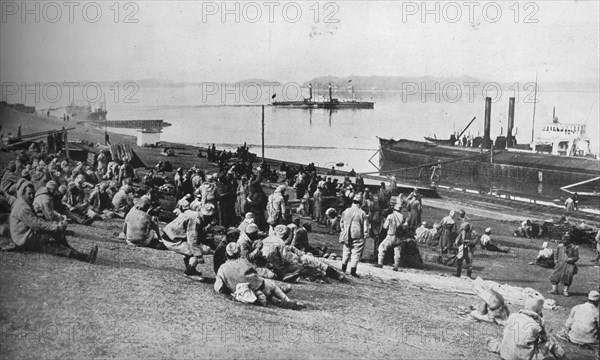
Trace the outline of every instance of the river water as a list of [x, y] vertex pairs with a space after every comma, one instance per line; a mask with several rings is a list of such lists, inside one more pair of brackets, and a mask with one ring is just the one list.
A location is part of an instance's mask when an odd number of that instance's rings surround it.
[[[323, 109], [307, 110], [265, 106], [265, 157], [301, 163], [315, 162], [319, 166], [331, 167], [336, 163], [345, 163], [340, 169], [366, 172], [377, 170], [368, 160], [378, 149], [378, 137], [400, 139], [423, 140], [423, 136], [436, 134], [438, 138], [448, 138], [450, 133], [462, 130], [474, 116], [478, 118], [465, 133], [482, 134], [485, 102], [481, 91], [476, 91], [471, 99], [465, 94], [459, 96], [446, 92], [408, 95], [398, 91], [362, 92], [356, 95], [362, 99], [376, 102], [374, 109], [332, 111]], [[141, 88], [131, 97], [138, 103], [129, 103], [107, 99], [108, 120], [161, 119], [173, 125], [163, 129], [160, 140], [204, 146], [215, 143], [218, 148], [234, 148], [245, 142], [260, 156], [261, 132], [261, 104], [270, 104], [270, 96], [265, 96], [259, 101], [249, 101], [243, 93], [206, 96], [206, 89], [197, 86], [166, 88]], [[551, 121], [554, 106], [559, 120], [564, 123], [587, 123], [587, 132], [592, 141], [592, 151], [599, 152], [599, 93], [585, 92], [552, 92], [538, 91], [535, 110], [536, 132], [546, 123]], [[518, 143], [530, 142], [534, 107], [531, 91], [521, 90], [516, 100], [515, 121]], [[506, 132], [509, 96], [514, 96], [514, 91], [506, 90], [501, 93], [487, 93], [495, 99], [492, 108], [492, 138]], [[134, 129], [110, 129], [115, 132], [134, 134]], [[346, 93], [333, 94], [343, 99]], [[372, 159], [377, 164], [378, 156]], [[303, 95], [308, 97], [306, 88]]]

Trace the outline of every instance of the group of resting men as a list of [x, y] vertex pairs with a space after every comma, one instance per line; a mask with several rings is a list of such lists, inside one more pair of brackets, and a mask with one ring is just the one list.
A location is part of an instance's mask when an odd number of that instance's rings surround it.
[[[311, 253], [323, 254], [324, 249], [311, 248], [308, 244], [307, 229], [297, 221], [287, 224], [281, 223], [281, 216], [275, 215], [276, 219], [269, 219], [269, 235], [259, 229], [251, 212], [245, 214], [244, 219], [238, 227], [228, 228], [221, 242], [213, 230], [217, 221], [215, 204], [205, 198], [196, 209], [189, 208], [179, 211], [177, 217], [161, 230], [156, 217], [150, 212], [154, 200], [148, 193], [136, 199], [132, 195], [131, 181], [121, 175], [116, 178], [121, 181], [121, 188], [113, 195], [107, 194], [109, 181], [100, 181], [94, 186], [87, 182], [87, 165], [77, 164], [76, 169], [68, 169], [68, 164], [58, 165], [57, 161], [51, 160], [51, 171], [42, 160], [20, 158], [4, 169], [1, 186], [4, 204], [10, 206], [10, 235], [16, 251], [30, 251], [43, 252], [93, 263], [97, 258], [98, 246], [94, 245], [89, 253], [80, 252], [69, 245], [66, 239], [67, 219], [73, 220], [73, 212], [77, 210], [68, 201], [74, 191], [80, 190], [83, 195], [88, 184], [93, 187], [82, 203], [86, 206], [80, 214], [91, 219], [101, 218], [111, 212], [111, 217], [119, 216], [124, 218], [122, 235], [129, 245], [171, 250], [184, 256], [185, 276], [197, 280], [204, 280], [195, 267], [204, 262], [204, 254], [214, 254], [215, 287], [217, 291], [235, 294], [239, 284], [249, 288], [257, 298], [256, 302], [264, 304], [267, 299], [274, 298], [284, 302], [292, 303], [284, 292], [289, 287], [277, 285], [276, 280], [292, 282], [300, 276], [324, 279], [330, 278], [342, 280], [344, 276]], [[49, 173], [51, 179], [44, 183], [32, 181], [28, 173], [31, 168]], [[280, 204], [284, 189], [279, 189], [269, 200], [270, 207], [274, 207], [273, 203]], [[96, 197], [100, 197], [105, 206], [106, 214], [94, 207]], [[115, 203], [120, 197], [126, 198], [130, 207], [118, 208]], [[248, 296], [235, 296], [246, 300]]]
[[[286, 293], [291, 287], [277, 281], [292, 282], [302, 275], [310, 274], [342, 280], [345, 276], [310, 253], [320, 253], [324, 250], [309, 247], [305, 228], [298, 223], [284, 224], [285, 188], [280, 186], [269, 198], [267, 206], [269, 235], [261, 231], [254, 221], [254, 214], [248, 212], [239, 226], [227, 228], [224, 238], [216, 243], [212, 228], [216, 221], [216, 206], [209, 201], [200, 201], [196, 210], [184, 208], [173, 221], [160, 230], [155, 217], [149, 211], [153, 203], [151, 194], [142, 195], [124, 215], [123, 235], [129, 245], [171, 250], [184, 256], [185, 275], [196, 280], [203, 280], [196, 268], [198, 264], [204, 263], [204, 255], [213, 254], [216, 291], [230, 294], [238, 301], [266, 305], [268, 301], [284, 305], [303, 307], [301, 303], [290, 300]], [[93, 263], [99, 249], [95, 244], [89, 253], [78, 252], [67, 243], [65, 233], [67, 221], [77, 209], [68, 200], [88, 185], [89, 171], [82, 163], [72, 169], [66, 164], [52, 161], [48, 167], [41, 161], [33, 161], [29, 164], [23, 161], [10, 163], [3, 174], [0, 188], [11, 208], [10, 221], [11, 238], [17, 249], [50, 253]], [[504, 336], [497, 349], [504, 359], [565, 358], [564, 351], [545, 332], [542, 315], [542, 304], [540, 299], [529, 299], [523, 310], [509, 316], [505, 303], [486, 302], [476, 312], [476, 317], [505, 325]], [[351, 275], [356, 275], [356, 267], [361, 258], [365, 240], [369, 235], [369, 219], [364, 209], [362, 194], [352, 196], [352, 205], [343, 211], [339, 218], [332, 208], [326, 212], [332, 227], [339, 221], [340, 241], [343, 245], [342, 274], [350, 264]], [[459, 276], [461, 259], [465, 260], [470, 275], [469, 241], [473, 235], [465, 214], [452, 212], [436, 227], [427, 230], [423, 225], [416, 230], [417, 239], [428, 239], [438, 234], [442, 253], [451, 251], [452, 243], [458, 248], [459, 265], [457, 271]], [[558, 335], [576, 344], [592, 345], [598, 342], [598, 305], [600, 294], [592, 290], [586, 303], [573, 308], [566, 323], [566, 329]], [[120, 198], [131, 199], [130, 173], [126, 161], [117, 167], [111, 164], [108, 178], [120, 181], [122, 187], [111, 196], [105, 195], [110, 187], [106, 181], [97, 183], [87, 199], [81, 215], [93, 219], [103, 214], [96, 202], [112, 201], [113, 206], [107, 207], [118, 213], [124, 209], [116, 206]], [[379, 245], [378, 267], [382, 265], [385, 254], [393, 248], [397, 261], [398, 243], [407, 232], [407, 222], [402, 214], [403, 204], [421, 200], [412, 193], [408, 198], [398, 197], [392, 212], [386, 216], [383, 226], [385, 238]], [[480, 241], [484, 247], [491, 245], [489, 227]], [[52, 178], [40, 186], [44, 169]], [[566, 255], [561, 263], [569, 264], [569, 253], [564, 251]], [[461, 232], [454, 237], [457, 227]]]

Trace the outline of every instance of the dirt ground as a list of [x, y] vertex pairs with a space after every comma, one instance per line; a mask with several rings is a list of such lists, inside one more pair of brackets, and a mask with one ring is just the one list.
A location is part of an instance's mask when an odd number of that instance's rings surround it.
[[[475, 305], [479, 299], [474, 295], [420, 288], [394, 277], [388, 266], [376, 271], [367, 262], [359, 265], [360, 278], [326, 284], [303, 281], [294, 285], [290, 297], [306, 304], [307, 308], [300, 311], [245, 305], [214, 292], [212, 284], [194, 282], [184, 277], [182, 257], [171, 252], [129, 247], [117, 237], [123, 221], [111, 220], [106, 222], [96, 222], [90, 227], [70, 224], [68, 240], [75, 248], [88, 251], [94, 243], [100, 246], [97, 264], [91, 265], [43, 254], [0, 252], [0, 317], [1, 329], [0, 352], [5, 359], [56, 358], [304, 358], [498, 359], [498, 355], [486, 351], [487, 340], [501, 337], [501, 327], [476, 322], [457, 314], [459, 306]], [[463, 207], [471, 218], [474, 228], [481, 233], [485, 227], [492, 226], [494, 239], [512, 248], [509, 254], [484, 253], [478, 249], [474, 258], [474, 275], [500, 283], [532, 288], [547, 295], [551, 270], [529, 265], [544, 240], [515, 238], [510, 235], [518, 223], [471, 215], [464, 204], [446, 198], [442, 205], [424, 207], [423, 220], [438, 221], [452, 208]], [[579, 274], [575, 278], [569, 298], [551, 295], [561, 308], [544, 312], [548, 333], [555, 333], [561, 328], [572, 306], [584, 302], [589, 291], [599, 287], [600, 269], [589, 262], [593, 255], [591, 248], [580, 246]], [[341, 255], [341, 248], [336, 238], [313, 224], [313, 232], [308, 235], [312, 244], [327, 246]], [[406, 270], [424, 277], [451, 276], [455, 269], [428, 262], [425, 270]], [[591, 351], [561, 342], [571, 359], [594, 359]], [[99, 135], [95, 130], [83, 128], [74, 136], [97, 141]], [[140, 157], [153, 159], [148, 165], [154, 165], [159, 149], [139, 149]], [[209, 278], [214, 278], [211, 255], [199, 269]], [[179, 155], [175, 160], [187, 165], [199, 161], [192, 155]], [[26, 119], [12, 117], [3, 112], [3, 129], [6, 119], [27, 124]], [[373, 252], [373, 241], [368, 240], [363, 259]], [[384, 271], [392, 276], [377, 277], [377, 271]], [[422, 256], [433, 252], [421, 246]], [[1, 153], [0, 158], [5, 161], [11, 154]], [[511, 303], [511, 312], [520, 308]], [[472, 282], [465, 278], [456, 281]]]

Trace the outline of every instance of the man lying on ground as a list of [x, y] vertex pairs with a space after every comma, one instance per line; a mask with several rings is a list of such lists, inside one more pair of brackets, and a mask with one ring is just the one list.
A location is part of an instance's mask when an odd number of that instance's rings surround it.
[[293, 282], [300, 276], [307, 276], [310, 278], [321, 278], [326, 276], [334, 279], [343, 280], [344, 276], [324, 262], [316, 258], [312, 255], [299, 250], [293, 246], [285, 245], [285, 240], [291, 235], [291, 230], [286, 226], [281, 224], [276, 226], [274, 230], [275, 235], [262, 240], [262, 255], [267, 259], [269, 268], [277, 275], [280, 280], [288, 282]]

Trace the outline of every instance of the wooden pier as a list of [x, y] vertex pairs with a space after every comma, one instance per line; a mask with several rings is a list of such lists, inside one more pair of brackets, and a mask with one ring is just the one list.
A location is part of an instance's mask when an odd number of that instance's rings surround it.
[[100, 126], [115, 128], [126, 128], [146, 130], [155, 131], [159, 130], [166, 126], [171, 125], [161, 120], [150, 120], [141, 119], [137, 120], [97, 120], [85, 121], [90, 122]]

